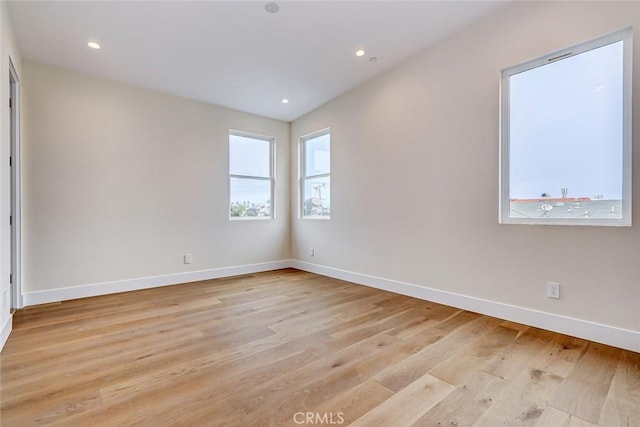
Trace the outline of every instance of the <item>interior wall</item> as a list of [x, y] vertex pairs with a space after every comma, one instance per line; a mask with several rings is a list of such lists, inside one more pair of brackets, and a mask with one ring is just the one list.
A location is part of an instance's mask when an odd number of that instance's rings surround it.
[[[289, 155], [289, 123], [179, 98], [25, 60], [23, 70], [23, 248], [24, 257], [23, 292], [28, 293], [107, 282], [284, 260], [289, 259]], [[229, 221], [228, 135], [230, 129], [271, 136], [276, 139], [276, 219]], [[193, 254], [193, 264], [183, 264], [183, 256], [187, 253]]]
[[[521, 307], [640, 332], [637, 304], [640, 298], [640, 174], [634, 173], [634, 226], [629, 228], [575, 226], [498, 225], [499, 80], [502, 69], [627, 26], [635, 25], [634, 48], [635, 77], [640, 63], [640, 2], [516, 2], [448, 38], [414, 58], [292, 123], [292, 170], [297, 174], [298, 137], [330, 126], [332, 133], [332, 209], [330, 221], [292, 219], [292, 256], [301, 261]], [[640, 80], [634, 79], [634, 166], [640, 164], [638, 144], [640, 133]], [[560, 282], [562, 299], [546, 299], [546, 283]], [[294, 213], [299, 203], [295, 179], [292, 185]], [[308, 255], [311, 247], [315, 248], [315, 256]]]
[[10, 186], [10, 170], [9, 166], [10, 144], [10, 121], [9, 100], [10, 94], [9, 73], [10, 61], [12, 61], [19, 78], [21, 77], [21, 57], [16, 45], [8, 15], [5, 1], [0, 1], [0, 32], [1, 36], [0, 49], [0, 179], [0, 225], [0, 350], [4, 342], [5, 336], [11, 329], [10, 301], [11, 295], [9, 279], [10, 270], [10, 251], [11, 247], [9, 221], [11, 207], [10, 200], [11, 191]]

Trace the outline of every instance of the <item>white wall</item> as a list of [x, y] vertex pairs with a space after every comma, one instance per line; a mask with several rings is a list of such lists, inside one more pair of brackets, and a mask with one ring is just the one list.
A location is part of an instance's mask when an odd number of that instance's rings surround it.
[[10, 61], [12, 61], [20, 79], [21, 73], [21, 58], [15, 42], [5, 2], [0, 1], [0, 32], [1, 36], [0, 51], [0, 181], [0, 309], [0, 349], [1, 349], [11, 329], [10, 300], [11, 295], [9, 282], [10, 266], [10, 230], [9, 226], [10, 204], [10, 170], [9, 166], [10, 144], [10, 123], [9, 100], [10, 94], [9, 73]]
[[[631, 25], [635, 25], [635, 78], [640, 68], [640, 2], [517, 2], [454, 35], [416, 57], [300, 119], [292, 124], [292, 166], [297, 172], [297, 137], [330, 126], [332, 131], [332, 216], [330, 221], [292, 219], [292, 253], [296, 260], [410, 284], [469, 297], [487, 307], [519, 306], [533, 313], [540, 311], [556, 315], [547, 318], [574, 318], [631, 331], [633, 341], [640, 331], [640, 173], [634, 173], [634, 224], [632, 228], [498, 225], [498, 136], [500, 70], [570, 45]], [[640, 119], [640, 80], [634, 79], [634, 171], [640, 162]], [[561, 282], [562, 298], [556, 301], [545, 298], [547, 281]], [[315, 247], [316, 257], [308, 256], [309, 247]], [[640, 339], [627, 347], [640, 348]], [[339, 275], [338, 270], [318, 268]], [[363, 281], [377, 282], [362, 275]], [[297, 208], [297, 195], [291, 202]]]
[[[23, 249], [24, 258], [23, 290], [27, 304], [146, 286], [135, 279], [172, 275], [172, 280], [154, 279], [154, 285], [198, 278], [215, 277], [217, 273], [192, 276], [174, 274], [285, 260], [289, 257], [289, 123], [179, 98], [25, 60], [23, 67]], [[228, 129], [233, 129], [276, 137], [276, 220], [230, 221], [228, 216]], [[183, 264], [184, 253], [193, 253], [193, 264]], [[124, 287], [114, 284], [94, 285], [133, 279]]]

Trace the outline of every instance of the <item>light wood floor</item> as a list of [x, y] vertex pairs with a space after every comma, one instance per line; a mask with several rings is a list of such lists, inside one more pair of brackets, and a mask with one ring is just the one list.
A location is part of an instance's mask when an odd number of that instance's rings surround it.
[[258, 426], [303, 425], [309, 412], [315, 425], [400, 426], [640, 426], [640, 354], [634, 353], [481, 315], [290, 269], [279, 271], [85, 299], [19, 310], [14, 317], [14, 330], [1, 356], [1, 423], [3, 427], [54, 424], [69, 426], [110, 425]]

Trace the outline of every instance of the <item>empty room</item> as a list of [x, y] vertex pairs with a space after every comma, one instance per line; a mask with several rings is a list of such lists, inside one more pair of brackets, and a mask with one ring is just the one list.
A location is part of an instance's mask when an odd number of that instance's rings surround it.
[[17, 426], [446, 426], [639, 427], [640, 421], [640, 147], [640, 1], [36, 1], [0, 0], [0, 426]]

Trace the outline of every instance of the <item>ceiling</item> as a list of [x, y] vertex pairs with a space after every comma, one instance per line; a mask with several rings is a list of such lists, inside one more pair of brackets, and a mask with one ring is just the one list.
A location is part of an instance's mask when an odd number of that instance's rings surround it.
[[[264, 1], [9, 1], [9, 14], [23, 58], [58, 66], [188, 98], [287, 121], [296, 119], [406, 59], [473, 21], [505, 5], [505, 1], [301, 1], [279, 2], [279, 13], [267, 13]], [[98, 40], [102, 48], [96, 51], [87, 47], [88, 40]], [[354, 55], [358, 48], [367, 51], [361, 58]], [[288, 98], [289, 104], [282, 104], [282, 98]]]

